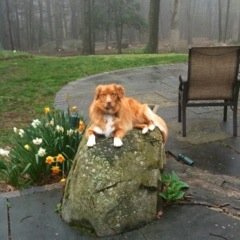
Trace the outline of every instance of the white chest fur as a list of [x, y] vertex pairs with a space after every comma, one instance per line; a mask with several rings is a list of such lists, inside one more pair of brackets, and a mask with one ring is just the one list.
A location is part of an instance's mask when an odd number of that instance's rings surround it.
[[114, 123], [113, 118], [111, 115], [106, 115], [105, 114], [104, 119], [106, 123], [104, 131], [104, 135], [107, 137], [109, 137], [115, 129], [114, 127]]

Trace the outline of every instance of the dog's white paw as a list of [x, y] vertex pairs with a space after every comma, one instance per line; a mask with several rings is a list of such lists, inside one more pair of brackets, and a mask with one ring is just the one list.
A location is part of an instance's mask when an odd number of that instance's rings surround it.
[[96, 145], [96, 139], [94, 134], [91, 134], [88, 139], [87, 144], [88, 147], [94, 147], [92, 146]]
[[146, 134], [148, 132], [149, 128], [148, 127], [144, 127], [142, 130], [142, 134]]
[[149, 130], [152, 131], [154, 130], [156, 126], [154, 124], [150, 124], [148, 127]]
[[93, 128], [93, 131], [97, 134], [103, 135], [104, 133], [102, 129], [100, 127], [96, 126]]
[[116, 147], [121, 147], [123, 144], [122, 140], [120, 138], [116, 137], [114, 137], [114, 140], [113, 145]]

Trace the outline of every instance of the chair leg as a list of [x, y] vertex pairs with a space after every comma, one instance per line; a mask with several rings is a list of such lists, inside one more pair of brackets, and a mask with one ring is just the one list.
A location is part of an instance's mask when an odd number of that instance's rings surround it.
[[182, 106], [182, 136], [185, 137], [186, 137], [186, 107], [184, 103]]
[[223, 121], [226, 122], [227, 120], [227, 106], [224, 106], [224, 114]]
[[179, 92], [178, 97], [178, 122], [181, 122], [181, 111], [182, 113], [181, 106], [181, 96]]
[[237, 105], [235, 104], [233, 108], [233, 136], [236, 137], [237, 137], [238, 133], [237, 135], [237, 126], [238, 128], [237, 123]]

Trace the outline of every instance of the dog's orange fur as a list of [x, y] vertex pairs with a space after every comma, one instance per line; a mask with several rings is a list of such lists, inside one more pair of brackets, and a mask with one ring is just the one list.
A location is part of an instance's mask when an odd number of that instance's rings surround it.
[[106, 120], [111, 117], [111, 127], [112, 133], [111, 135], [115, 138], [122, 139], [130, 129], [137, 128], [144, 129], [148, 132], [148, 128], [152, 130], [150, 126], [157, 126], [162, 133], [164, 143], [166, 142], [168, 135], [168, 129], [166, 124], [164, 120], [151, 111], [146, 104], [140, 104], [137, 100], [125, 96], [124, 90], [123, 86], [115, 84], [110, 84], [108, 85], [99, 85], [96, 89], [95, 97], [90, 107], [89, 112], [91, 123], [90, 127], [87, 130], [86, 135], [88, 138], [96, 133], [102, 130], [102, 134], [107, 131], [107, 124], [109, 128], [109, 125]]

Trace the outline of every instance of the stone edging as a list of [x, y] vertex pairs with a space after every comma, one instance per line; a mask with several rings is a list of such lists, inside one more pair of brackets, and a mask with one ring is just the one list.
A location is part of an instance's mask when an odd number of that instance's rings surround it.
[[50, 184], [42, 186], [33, 187], [26, 189], [22, 190], [18, 190], [9, 192], [0, 193], [0, 199], [7, 198], [12, 198], [27, 195], [35, 193], [40, 193], [46, 191], [50, 191], [56, 189], [63, 189], [64, 185], [61, 183], [53, 183], [55, 184]]

